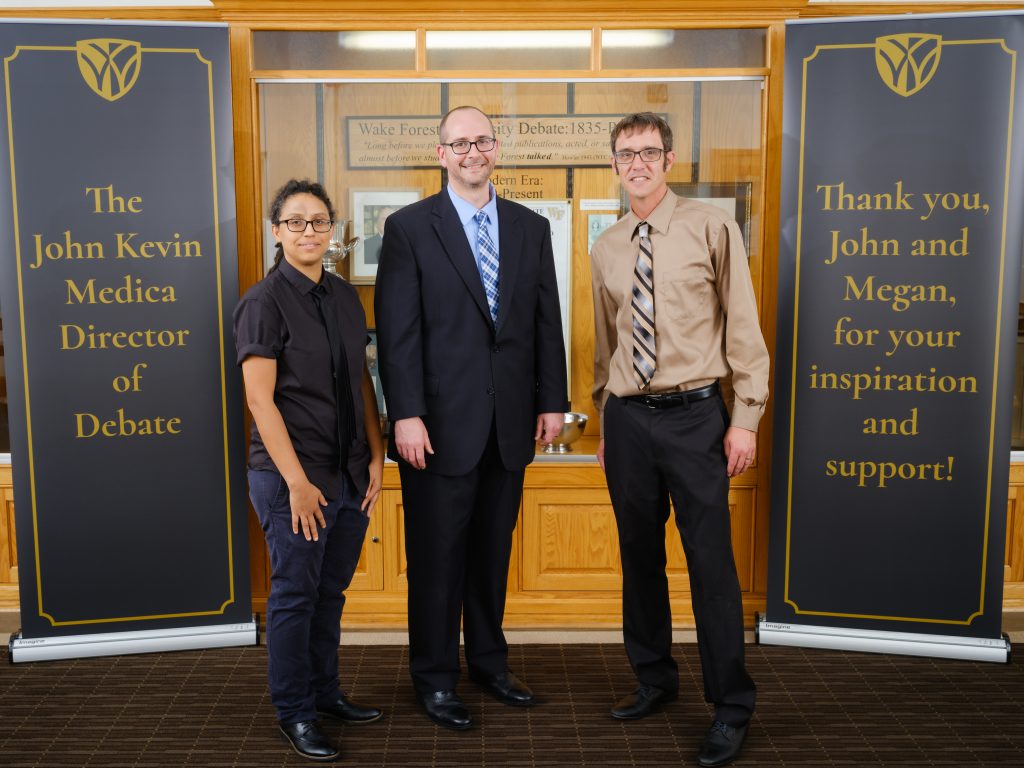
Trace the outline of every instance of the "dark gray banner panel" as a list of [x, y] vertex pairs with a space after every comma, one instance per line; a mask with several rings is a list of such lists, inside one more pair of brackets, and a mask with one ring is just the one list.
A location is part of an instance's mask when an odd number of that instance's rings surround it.
[[980, 646], [1000, 646], [1002, 580], [1024, 196], [1021, 52], [1024, 47], [1024, 15], [977, 15], [790, 24], [786, 33], [784, 139], [769, 581], [767, 630], [803, 625], [868, 637], [877, 632], [931, 636], [981, 639]]
[[250, 622], [242, 415], [239, 378], [230, 337], [230, 311], [238, 297], [228, 35], [225, 26], [44, 23], [0, 24], [5, 96], [0, 113], [5, 137], [0, 185], [0, 280], [7, 353], [23, 640], [83, 634], [137, 632]]

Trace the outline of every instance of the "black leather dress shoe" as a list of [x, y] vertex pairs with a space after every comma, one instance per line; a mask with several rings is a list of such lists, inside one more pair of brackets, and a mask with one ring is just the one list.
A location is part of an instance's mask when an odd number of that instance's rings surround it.
[[364, 724], [374, 722], [382, 716], [382, 709], [363, 705], [353, 702], [343, 695], [339, 695], [332, 701], [317, 705], [316, 710], [318, 715], [330, 717], [340, 720], [348, 724]]
[[663, 704], [676, 699], [676, 694], [653, 686], [642, 685], [637, 690], [621, 699], [611, 710], [611, 716], [616, 719], [627, 720], [634, 720], [643, 718], [659, 710]]
[[322, 762], [330, 762], [336, 760], [339, 756], [339, 751], [335, 745], [331, 743], [321, 730], [316, 720], [285, 724], [279, 724], [283, 739], [290, 743], [293, 749], [301, 756], [311, 760]]
[[466, 730], [472, 726], [472, 720], [468, 710], [455, 692], [451, 690], [444, 690], [428, 693], [417, 693], [417, 699], [424, 709], [428, 717], [436, 724], [454, 730]]
[[535, 696], [528, 686], [520, 680], [510, 671], [506, 671], [497, 675], [489, 676], [471, 673], [470, 678], [501, 703], [511, 706], [526, 707], [533, 706], [536, 702]]
[[710, 727], [700, 748], [697, 755], [697, 763], [705, 768], [713, 768], [727, 765], [737, 758], [741, 750], [749, 726], [733, 727], [716, 720]]

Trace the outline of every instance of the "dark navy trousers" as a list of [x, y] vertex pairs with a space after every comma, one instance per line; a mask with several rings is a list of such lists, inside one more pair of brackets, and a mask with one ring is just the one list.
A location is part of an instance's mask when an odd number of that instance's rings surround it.
[[463, 476], [445, 476], [419, 470], [404, 462], [399, 463], [403, 497], [407, 563], [410, 672], [416, 692], [423, 693], [455, 689], [460, 675], [459, 652], [459, 631], [461, 623], [465, 641], [465, 656], [470, 672], [492, 677], [508, 669], [508, 647], [502, 628], [513, 534], [517, 522], [525, 471], [505, 469], [493, 430], [478, 466]]
[[272, 702], [282, 723], [316, 720], [316, 704], [329, 702], [341, 692], [338, 674], [338, 650], [340, 638], [340, 620], [345, 600], [344, 590], [349, 586], [360, 555], [369, 519], [359, 509], [361, 500], [347, 475], [341, 494], [322, 509], [327, 528], [319, 529], [319, 541], [306, 541], [301, 529], [298, 535], [292, 532], [290, 498], [287, 485], [278, 472], [251, 469], [248, 473], [250, 496], [268, 545], [271, 565], [271, 588], [267, 606], [268, 676]]

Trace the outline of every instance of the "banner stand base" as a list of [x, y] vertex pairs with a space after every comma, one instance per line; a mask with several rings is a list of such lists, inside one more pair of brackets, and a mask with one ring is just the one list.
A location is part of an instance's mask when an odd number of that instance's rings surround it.
[[921, 656], [1001, 663], [1009, 663], [1012, 645], [1006, 635], [996, 639], [974, 638], [843, 628], [788, 624], [773, 622], [757, 613], [755, 625], [755, 641], [759, 644]]
[[165, 629], [28, 639], [21, 637], [21, 631], [12, 634], [9, 644], [9, 660], [13, 663], [157, 652], [161, 652], [252, 645], [258, 645], [258, 625], [254, 615], [249, 622], [232, 624]]

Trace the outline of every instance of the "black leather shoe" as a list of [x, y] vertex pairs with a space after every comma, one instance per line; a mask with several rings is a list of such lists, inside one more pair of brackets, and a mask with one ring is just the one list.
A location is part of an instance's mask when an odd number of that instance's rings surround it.
[[657, 711], [666, 703], [675, 699], [677, 694], [652, 686], [642, 685], [637, 690], [621, 699], [611, 710], [611, 716], [616, 719], [627, 720], [634, 720], [643, 718]]
[[496, 699], [502, 703], [510, 706], [525, 707], [533, 706], [536, 702], [534, 695], [528, 686], [519, 680], [511, 671], [507, 671], [491, 676], [482, 675], [471, 673], [470, 678]]
[[344, 695], [340, 695], [333, 700], [327, 703], [317, 705], [316, 710], [318, 715], [330, 717], [340, 720], [348, 724], [364, 724], [373, 722], [379, 719], [383, 714], [381, 709], [363, 705], [353, 702]]
[[710, 727], [700, 748], [697, 755], [697, 763], [705, 768], [713, 768], [727, 765], [737, 758], [741, 750], [749, 726], [733, 727], [716, 720]]
[[444, 690], [428, 693], [417, 693], [417, 699], [424, 709], [428, 717], [436, 724], [454, 730], [466, 730], [472, 726], [472, 720], [468, 710], [455, 692], [451, 690]]
[[285, 724], [279, 724], [283, 739], [290, 743], [293, 749], [301, 756], [314, 761], [329, 762], [336, 760], [339, 756], [339, 750], [329, 741], [320, 728], [316, 720]]

